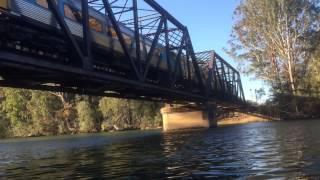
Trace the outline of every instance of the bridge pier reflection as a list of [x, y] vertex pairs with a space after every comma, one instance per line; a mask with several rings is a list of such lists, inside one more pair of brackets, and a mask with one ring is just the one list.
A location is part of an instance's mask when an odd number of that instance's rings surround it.
[[173, 105], [166, 105], [163, 109], [162, 107], [161, 112], [163, 120], [163, 130], [166, 131], [185, 129], [198, 128], [208, 128], [215, 127], [217, 126], [216, 111], [216, 105], [210, 105], [212, 104], [204, 106], [202, 105], [177, 105], [171, 106]]

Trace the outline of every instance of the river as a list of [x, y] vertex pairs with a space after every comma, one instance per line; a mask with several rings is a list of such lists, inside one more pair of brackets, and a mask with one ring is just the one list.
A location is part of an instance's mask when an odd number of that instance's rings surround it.
[[320, 176], [320, 121], [311, 120], [307, 121], [273, 122], [257, 123], [225, 127], [207, 130], [194, 130], [171, 133], [163, 133], [159, 131], [137, 131], [95, 134], [86, 134], [73, 136], [26, 138], [0, 140], [0, 179], [55, 179], [59, 178], [104, 179], [156, 179], [179, 178], [193, 178], [197, 179], [208, 178], [240, 178], [244, 177], [259, 178], [299, 177], [304, 178]]

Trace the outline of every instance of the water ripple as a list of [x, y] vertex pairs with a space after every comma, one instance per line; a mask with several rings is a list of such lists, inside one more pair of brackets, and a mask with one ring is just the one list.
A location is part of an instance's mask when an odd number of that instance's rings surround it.
[[90, 179], [167, 179], [186, 178], [190, 179], [215, 178], [241, 178], [278, 179], [296, 177], [303, 179], [315, 178], [320, 176], [320, 150], [319, 129], [320, 121], [313, 121], [301, 122], [260, 123], [207, 130], [194, 130], [163, 134], [159, 131], [129, 132], [110, 134], [71, 136], [51, 138], [17, 139], [0, 141], [0, 178], [13, 179], [36, 179], [49, 177], [53, 179], [62, 178], [67, 179], [71, 178]]

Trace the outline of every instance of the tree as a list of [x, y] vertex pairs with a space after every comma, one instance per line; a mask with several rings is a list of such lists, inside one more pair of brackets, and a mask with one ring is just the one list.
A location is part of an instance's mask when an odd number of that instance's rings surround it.
[[158, 127], [161, 121], [159, 110], [161, 105], [157, 103], [122, 99], [93, 97], [89, 96], [71, 94], [59, 92], [35, 91], [19, 89], [4, 88], [0, 90], [0, 137], [16, 136], [18, 137], [46, 135], [66, 134], [84, 132], [96, 132], [108, 129], [115, 125], [121, 129], [141, 128], [150, 127]]
[[313, 36], [314, 42], [314, 49], [312, 52], [311, 62], [310, 63], [307, 69], [305, 77], [302, 86], [301, 84], [301, 89], [305, 90], [300, 94], [308, 94], [308, 96], [316, 98], [320, 98], [320, 47], [319, 43], [320, 39], [320, 30]]
[[161, 121], [160, 108], [162, 104], [151, 102], [140, 101], [132, 100], [127, 100], [111, 98], [104, 97], [99, 102], [99, 108], [102, 113], [104, 120], [102, 124], [107, 126], [111, 126], [115, 125], [121, 128], [139, 128], [154, 127], [158, 127]]
[[4, 95], [3, 88], [0, 88], [0, 138], [6, 137], [8, 134], [8, 130], [10, 126], [9, 121], [7, 121], [6, 117], [5, 119], [5, 114], [4, 114], [2, 106], [2, 102], [3, 102], [5, 98]]
[[128, 101], [120, 99], [103, 97], [99, 102], [99, 108], [102, 114], [104, 119], [104, 123], [102, 124], [107, 124], [110, 126], [116, 126], [122, 128], [126, 128], [128, 124], [130, 121], [131, 116], [131, 112], [129, 108], [130, 105], [129, 105]]
[[261, 89], [255, 90], [256, 98], [257, 103], [259, 103], [261, 101], [262, 97], [266, 95], [266, 93], [264, 89], [263, 88], [259, 88]]
[[140, 113], [140, 127], [143, 128], [156, 128], [160, 126], [162, 122], [162, 118], [161, 116], [160, 109], [163, 105], [159, 103], [151, 102], [147, 102], [141, 101], [140, 104], [141, 104], [139, 107], [140, 111], [136, 110], [134, 111]]
[[82, 100], [84, 101], [80, 101], [77, 105], [77, 108], [79, 124], [79, 131], [87, 133], [88, 132], [95, 132], [97, 131], [96, 126], [96, 115], [94, 110], [88, 101]]
[[10, 127], [10, 125], [9, 121], [5, 119], [4, 114], [1, 110], [0, 112], [0, 138], [2, 138], [7, 137], [9, 132], [8, 131]]
[[32, 96], [31, 100], [27, 103], [27, 108], [31, 115], [32, 121], [33, 122], [32, 127], [33, 125], [32, 130], [34, 135], [54, 135], [58, 133], [58, 123], [56, 118], [56, 114], [59, 110], [61, 108], [61, 104], [59, 102], [57, 98], [50, 93], [46, 92], [34, 91], [31, 92]]
[[55, 96], [59, 99], [61, 104], [62, 104], [62, 108], [57, 112], [57, 118], [59, 122], [58, 125], [60, 134], [72, 133], [76, 133], [76, 132], [78, 128], [78, 123], [76, 120], [77, 115], [77, 111], [75, 105], [75, 95], [70, 94], [62, 92], [52, 92], [51, 94]]
[[18, 89], [6, 88], [4, 89], [3, 90], [4, 99], [2, 102], [1, 106], [4, 117], [9, 123], [10, 125], [10, 130], [13, 136], [26, 136], [30, 135], [32, 127], [32, 124], [31, 115], [27, 108], [27, 104], [30, 99], [31, 99], [31, 95], [30, 91], [26, 90]]
[[319, 0], [314, 0], [243, 0], [235, 12], [235, 24], [233, 28], [232, 39], [230, 42], [231, 47], [227, 52], [248, 67], [245, 71], [248, 73], [254, 73], [257, 77], [269, 82], [273, 89], [279, 93], [288, 93], [295, 97], [298, 91], [297, 87], [302, 80], [304, 76], [310, 60], [310, 51], [312, 48], [312, 39], [311, 32], [316, 32], [320, 29], [319, 16]]

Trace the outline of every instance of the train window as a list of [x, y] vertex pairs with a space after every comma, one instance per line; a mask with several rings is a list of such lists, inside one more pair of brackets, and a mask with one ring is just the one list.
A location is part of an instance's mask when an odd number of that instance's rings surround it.
[[107, 30], [109, 35], [114, 38], [117, 38], [117, 34], [113, 27], [109, 27], [108, 30]]
[[80, 22], [82, 21], [81, 13], [80, 13], [77, 11], [71, 8], [69, 5], [65, 4], [64, 5], [64, 11], [65, 17], [66, 17], [70, 19], [75, 21]]
[[[35, 0], [36, 4], [44, 8], [48, 9], [49, 6], [47, 0]], [[55, 3], [57, 3], [57, 0], [55, 0]]]
[[[70, 6], [65, 4], [64, 7], [64, 13], [66, 17], [72, 20], [79, 22], [79, 23], [82, 22], [82, 16], [81, 12], [71, 8]], [[100, 22], [95, 18], [90, 16], [89, 19], [89, 27], [94, 30], [98, 32], [102, 32], [102, 23]]]
[[102, 32], [102, 25], [98, 20], [93, 17], [90, 17], [89, 20], [89, 24], [90, 28], [98, 32]]
[[[117, 33], [116, 32], [114, 28], [113, 27], [109, 27], [108, 30], [108, 34], [113, 38], [118, 39]], [[122, 34], [125, 41], [128, 45], [131, 45], [132, 42], [131, 37], [123, 33]]]
[[125, 34], [123, 34], [124, 39], [127, 44], [130, 45], [131, 45], [131, 37]]
[[46, 8], [47, 10], [48, 8], [48, 4], [47, 0], [36, 0], [36, 3], [42, 7]]

